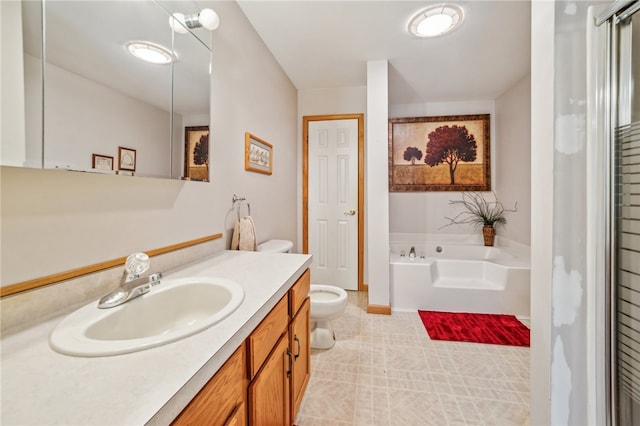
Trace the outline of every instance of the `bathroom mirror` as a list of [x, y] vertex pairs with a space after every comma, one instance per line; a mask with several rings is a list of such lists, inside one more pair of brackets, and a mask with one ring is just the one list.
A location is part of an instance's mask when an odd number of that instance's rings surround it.
[[[91, 1], [47, 0], [45, 1], [22, 1], [21, 12], [24, 73], [24, 146], [19, 146], [20, 140], [3, 141], [3, 153], [7, 144], [13, 144], [7, 152], [18, 153], [2, 159], [2, 165], [85, 171], [178, 179], [184, 176], [184, 144], [185, 126], [209, 126], [209, 116], [211, 51], [209, 46], [211, 33], [202, 27], [182, 33], [174, 32], [169, 25], [170, 13], [192, 14], [200, 10], [194, 1]], [[131, 55], [126, 46], [130, 41], [145, 41], [167, 48], [175, 57], [174, 62], [162, 65], [145, 62]]]

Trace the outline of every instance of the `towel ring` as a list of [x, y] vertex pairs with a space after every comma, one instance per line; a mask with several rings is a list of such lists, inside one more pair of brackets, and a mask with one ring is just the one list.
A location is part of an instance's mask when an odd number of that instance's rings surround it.
[[[239, 202], [236, 207], [237, 211], [237, 217], [239, 221], [241, 218], [240, 211], [242, 203], [243, 202]], [[251, 216], [251, 212], [250, 203], [246, 203], [248, 212], [247, 216]]]

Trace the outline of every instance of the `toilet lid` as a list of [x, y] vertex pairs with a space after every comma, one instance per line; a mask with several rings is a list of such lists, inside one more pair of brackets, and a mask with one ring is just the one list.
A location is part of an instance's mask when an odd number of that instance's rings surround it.
[[293, 246], [293, 242], [286, 240], [277, 240], [269, 240], [262, 243], [258, 245], [258, 251], [268, 252], [272, 252], [285, 253], [291, 250]]

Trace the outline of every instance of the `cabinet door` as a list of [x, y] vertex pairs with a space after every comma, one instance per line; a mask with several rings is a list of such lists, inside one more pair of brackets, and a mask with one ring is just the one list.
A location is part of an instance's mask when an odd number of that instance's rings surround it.
[[267, 359], [249, 387], [249, 424], [257, 426], [290, 426], [290, 403], [289, 382], [291, 363], [288, 347], [289, 343], [288, 333], [284, 333]]
[[291, 380], [291, 406], [292, 412], [291, 417], [292, 421], [295, 421], [310, 375], [310, 299], [308, 296], [290, 324], [290, 351], [293, 357], [293, 362]]

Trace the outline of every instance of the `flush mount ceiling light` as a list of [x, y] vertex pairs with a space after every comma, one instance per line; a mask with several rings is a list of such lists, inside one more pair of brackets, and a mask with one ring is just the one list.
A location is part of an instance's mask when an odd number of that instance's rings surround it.
[[423, 38], [440, 36], [449, 32], [459, 26], [462, 21], [463, 16], [462, 9], [456, 5], [446, 4], [442, 4], [428, 7], [422, 10], [412, 17], [409, 23], [408, 28], [409, 33], [416, 37]]
[[206, 8], [197, 13], [189, 15], [185, 15], [181, 13], [173, 13], [169, 20], [169, 24], [172, 30], [180, 34], [184, 34], [188, 33], [188, 29], [193, 29], [201, 27], [205, 28], [211, 31], [215, 30], [219, 27], [220, 21], [219, 17], [215, 11], [208, 8]]
[[125, 44], [126, 49], [134, 56], [142, 60], [155, 64], [169, 64], [176, 61], [177, 59], [176, 55], [164, 46], [146, 41], [130, 41]]

